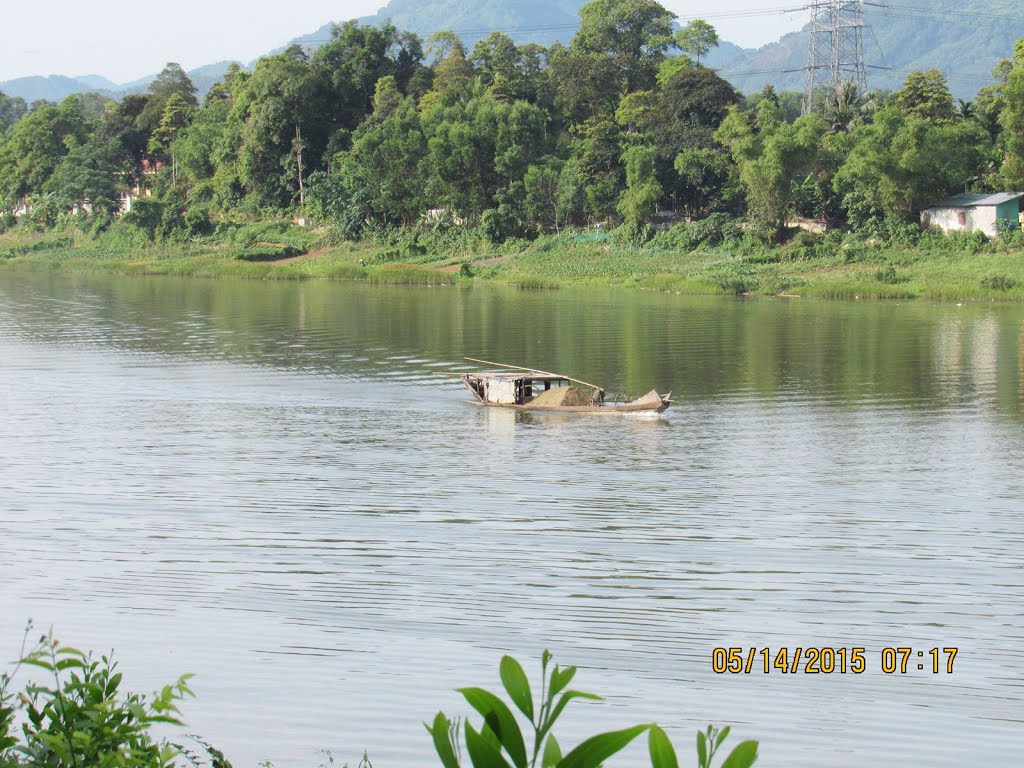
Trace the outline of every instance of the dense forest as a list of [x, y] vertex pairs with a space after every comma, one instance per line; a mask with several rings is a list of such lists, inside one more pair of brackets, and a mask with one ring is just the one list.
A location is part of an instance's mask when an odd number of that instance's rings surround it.
[[[439, 220], [478, 230], [494, 242], [596, 223], [621, 225], [636, 240], [645, 240], [661, 220], [742, 217], [768, 242], [779, 239], [792, 216], [808, 217], [881, 236], [912, 224], [924, 206], [951, 193], [1024, 188], [1024, 43], [1019, 43], [1011, 59], [994, 62], [997, 84], [981, 89], [973, 101], [955, 103], [943, 77], [935, 70], [912, 72], [896, 93], [860, 93], [851, 83], [822, 95], [813, 112], [800, 116], [798, 95], [766, 89], [746, 98], [703, 62], [718, 42], [714, 28], [699, 20], [675, 30], [674, 15], [654, 0], [595, 0], [581, 8], [579, 30], [567, 46], [519, 45], [497, 32], [468, 50], [453, 33], [437, 33], [424, 41], [393, 26], [342, 25], [311, 57], [298, 46], [260, 60], [250, 74], [234, 66], [200, 103], [185, 71], [171, 63], [145, 92], [115, 101], [92, 95], [30, 105], [0, 94], [0, 230], [22, 222], [39, 228], [70, 221], [84, 228], [128, 227], [149, 239], [174, 241], [208, 233], [220, 219], [308, 216], [348, 239]], [[118, 217], [125, 193], [135, 188], [153, 192], [134, 200], [129, 213]]]

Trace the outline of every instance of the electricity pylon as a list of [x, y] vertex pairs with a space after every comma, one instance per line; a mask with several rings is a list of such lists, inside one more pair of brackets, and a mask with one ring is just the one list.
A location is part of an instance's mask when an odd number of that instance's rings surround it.
[[866, 92], [867, 86], [863, 47], [863, 12], [861, 0], [811, 0], [812, 15], [808, 62], [806, 69], [806, 88], [803, 105], [804, 115], [815, 110], [815, 95], [826, 90], [836, 92], [843, 83], [854, 82], [862, 95]]

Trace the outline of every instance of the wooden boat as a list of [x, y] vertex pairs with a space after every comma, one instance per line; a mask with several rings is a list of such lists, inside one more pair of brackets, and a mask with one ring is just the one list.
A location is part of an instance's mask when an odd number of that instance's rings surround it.
[[603, 388], [564, 375], [531, 369], [466, 358], [466, 360], [506, 369], [501, 371], [467, 372], [459, 376], [480, 405], [529, 411], [592, 414], [603, 413], [625, 413], [662, 412], [671, 404], [671, 392], [663, 396], [654, 390], [635, 400], [607, 400]]

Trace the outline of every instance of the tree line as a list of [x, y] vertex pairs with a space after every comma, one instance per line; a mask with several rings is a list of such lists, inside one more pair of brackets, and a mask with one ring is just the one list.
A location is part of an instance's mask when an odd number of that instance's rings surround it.
[[914, 71], [896, 93], [861, 93], [852, 83], [822, 94], [813, 114], [799, 115], [799, 95], [765, 90], [745, 97], [701, 60], [719, 42], [714, 27], [698, 19], [677, 30], [673, 14], [654, 0], [594, 0], [580, 10], [580, 29], [567, 45], [518, 44], [497, 31], [468, 51], [456, 34], [443, 31], [424, 41], [389, 24], [377, 28], [350, 22], [334, 28], [331, 41], [310, 54], [297, 46], [258, 61], [251, 73], [234, 64], [202, 100], [182, 67], [169, 63], [145, 92], [114, 100], [95, 95], [73, 96], [58, 104], [25, 102], [0, 95], [0, 209], [9, 225], [15, 209], [26, 204], [38, 225], [52, 224], [71, 211], [101, 219], [118, 212], [124, 191], [141, 184], [155, 193], [133, 209], [130, 220], [156, 238], [175, 232], [200, 232], [220, 215], [241, 211], [255, 216], [310, 215], [354, 239], [379, 228], [410, 226], [430, 216], [475, 226], [496, 242], [602, 221], [620, 222], [641, 235], [661, 210], [697, 220], [718, 212], [748, 217], [770, 239], [779, 237], [791, 216], [819, 218], [857, 230], [879, 233], [912, 223], [923, 206], [952, 193], [1024, 189], [1024, 41], [994, 69], [995, 84], [981, 89], [973, 101], [955, 103], [940, 72]]

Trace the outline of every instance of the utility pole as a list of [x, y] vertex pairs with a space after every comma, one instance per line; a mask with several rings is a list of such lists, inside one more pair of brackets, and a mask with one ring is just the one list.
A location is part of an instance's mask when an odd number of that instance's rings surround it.
[[806, 87], [802, 113], [808, 114], [814, 111], [816, 94], [826, 90], [836, 93], [843, 83], [853, 82], [862, 94], [866, 93], [867, 87], [863, 47], [863, 9], [861, 0], [812, 0], [810, 7], [812, 14], [808, 61], [806, 69]]

